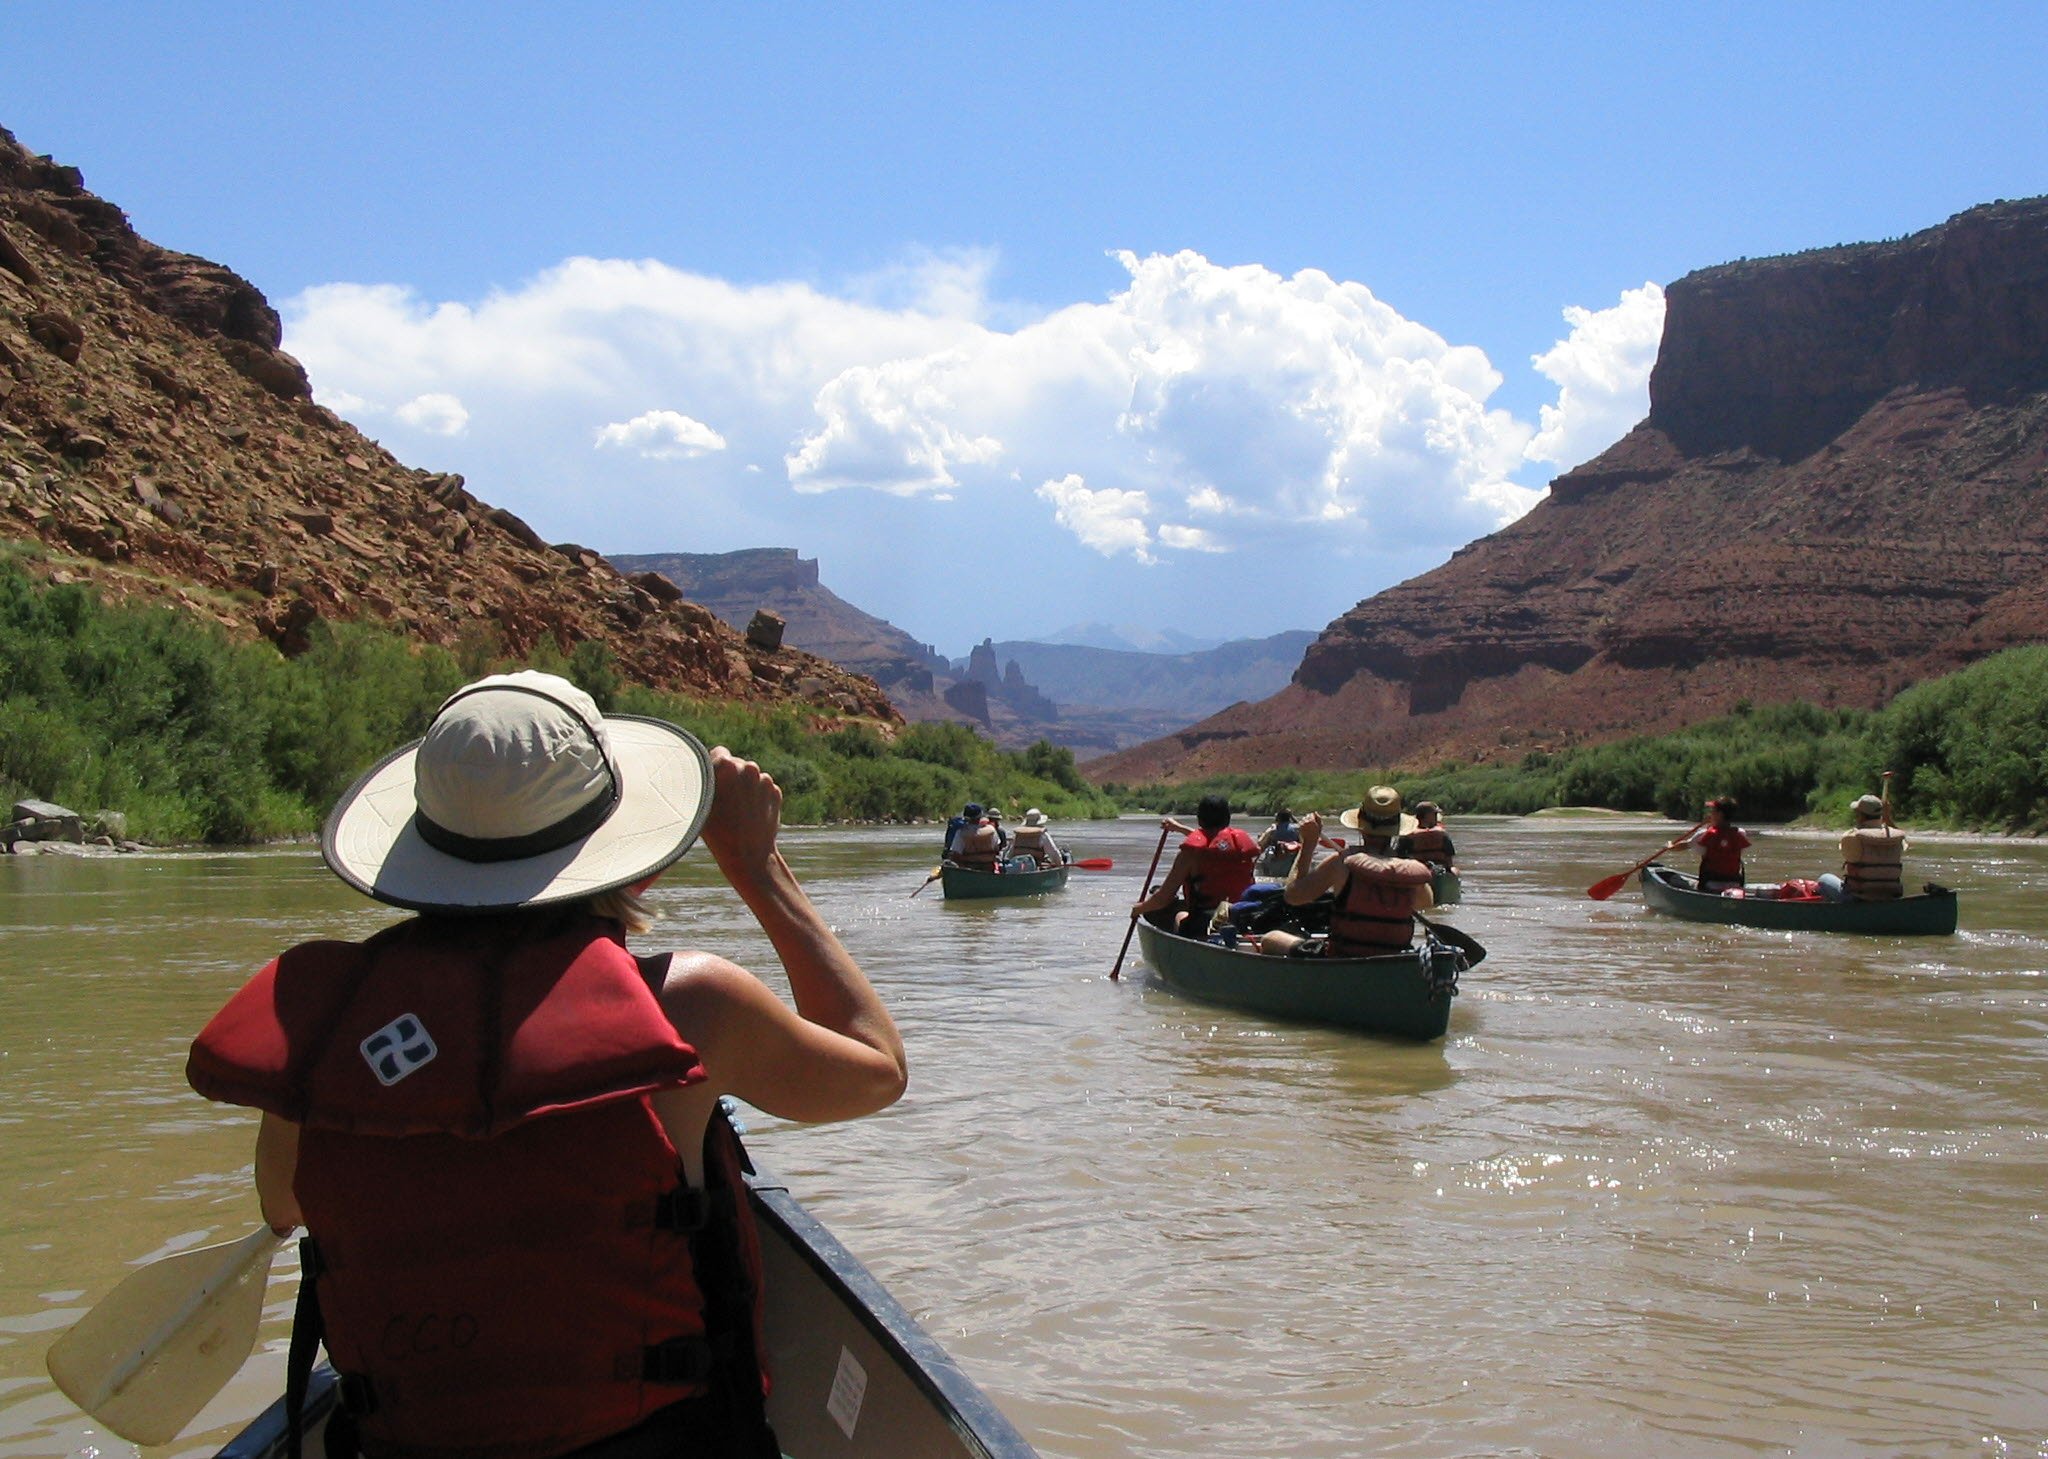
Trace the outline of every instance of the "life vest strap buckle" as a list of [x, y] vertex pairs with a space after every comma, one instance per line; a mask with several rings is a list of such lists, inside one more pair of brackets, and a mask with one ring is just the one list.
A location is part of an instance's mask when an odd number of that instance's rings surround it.
[[374, 1413], [378, 1407], [376, 1388], [369, 1375], [354, 1373], [338, 1373], [336, 1388], [337, 1401], [342, 1411], [353, 1417], [360, 1418]]

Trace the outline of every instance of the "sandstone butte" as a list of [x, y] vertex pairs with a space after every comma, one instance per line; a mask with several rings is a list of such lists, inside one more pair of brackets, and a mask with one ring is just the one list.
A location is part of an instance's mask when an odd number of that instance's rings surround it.
[[1676, 728], [1751, 701], [1877, 707], [1905, 687], [2011, 645], [2048, 639], [2048, 198], [1984, 205], [1896, 242], [1837, 247], [1704, 269], [1672, 283], [1647, 419], [1603, 455], [1559, 477], [1523, 519], [1458, 551], [1447, 564], [1368, 598], [1324, 629], [1283, 691], [1087, 765], [1096, 780], [1184, 779], [1286, 766], [1332, 769], [1520, 759], [1531, 751]]
[[492, 643], [516, 658], [549, 637], [565, 648], [593, 639], [607, 645], [628, 678], [693, 697], [793, 703], [827, 713], [901, 722], [875, 682], [796, 649], [760, 650], [654, 573], [622, 574], [598, 553], [574, 544], [549, 544], [524, 521], [471, 495], [460, 476], [411, 469], [313, 399], [303, 368], [280, 349], [281, 321], [257, 288], [225, 267], [142, 240], [119, 208], [86, 190], [78, 170], [29, 153], [0, 127], [0, 539], [34, 539], [49, 549], [39, 569], [56, 582], [86, 581], [106, 598], [158, 600], [295, 653], [316, 620], [374, 622], [426, 643]]

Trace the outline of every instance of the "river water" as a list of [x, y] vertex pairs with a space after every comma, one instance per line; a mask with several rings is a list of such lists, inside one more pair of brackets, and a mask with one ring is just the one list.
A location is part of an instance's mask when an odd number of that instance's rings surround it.
[[[1908, 873], [1962, 890], [1962, 932], [1952, 939], [1833, 938], [1684, 924], [1644, 910], [1634, 888], [1602, 904], [1583, 891], [1669, 836], [1662, 822], [1463, 819], [1456, 827], [1469, 900], [1453, 917], [1493, 952], [1466, 980], [1444, 1042], [1417, 1047], [1198, 1006], [1151, 984], [1134, 948], [1122, 982], [1106, 979], [1158, 827], [1136, 820], [1062, 828], [1076, 854], [1117, 859], [1054, 898], [978, 905], [907, 896], [934, 861], [929, 830], [792, 831], [787, 853], [895, 1011], [911, 1054], [911, 1092], [891, 1112], [844, 1127], [800, 1128], [750, 1115], [753, 1149], [912, 1310], [1050, 1459], [1130, 1455], [1334, 1459], [1365, 1455], [2048, 1454], [2048, 1048], [2047, 845], [1964, 838], [1916, 842]], [[238, 982], [275, 950], [308, 936], [363, 936], [394, 915], [351, 894], [301, 851], [89, 860], [0, 858], [0, 1456], [132, 1453], [73, 1413], [42, 1374], [48, 1342], [138, 1261], [248, 1230], [250, 1117], [199, 1101], [181, 1079], [188, 1039]], [[640, 946], [702, 945], [772, 970], [765, 943], [704, 857], [692, 856], [656, 890], [666, 920]], [[276, 1272], [263, 1348], [172, 1454], [205, 1453], [278, 1391], [294, 1271]], [[1753, 879], [1826, 870], [1829, 841], [1790, 833], [1759, 837]]]

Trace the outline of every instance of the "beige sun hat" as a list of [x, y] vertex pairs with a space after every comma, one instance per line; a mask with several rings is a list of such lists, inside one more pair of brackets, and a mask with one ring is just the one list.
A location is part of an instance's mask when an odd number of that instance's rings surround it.
[[1027, 827], [1042, 827], [1047, 823], [1047, 819], [1041, 809], [1031, 808], [1026, 811], [1022, 819], [1022, 824]]
[[322, 832], [322, 857], [345, 882], [377, 900], [417, 910], [479, 913], [570, 901], [639, 882], [674, 862], [695, 842], [711, 804], [711, 769], [705, 746], [679, 726], [641, 716], [603, 716], [590, 696], [557, 675], [525, 671], [486, 677], [457, 691], [441, 705], [425, 737], [382, 758], [339, 799]]
[[1401, 794], [1393, 787], [1380, 785], [1369, 788], [1359, 807], [1344, 811], [1339, 818], [1344, 827], [1376, 835], [1392, 836], [1412, 833], [1418, 827], [1415, 818], [1403, 812]]

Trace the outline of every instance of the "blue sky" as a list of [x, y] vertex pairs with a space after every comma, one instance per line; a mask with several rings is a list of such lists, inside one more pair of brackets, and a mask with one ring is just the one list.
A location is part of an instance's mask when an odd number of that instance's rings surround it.
[[223, 261], [267, 291], [323, 397], [412, 464], [456, 470], [553, 537], [623, 552], [789, 545], [822, 559], [827, 585], [948, 651], [1095, 618], [1219, 635], [1315, 626], [1527, 508], [1555, 472], [1596, 452], [1641, 415], [1665, 282], [1714, 262], [1914, 232], [1977, 202], [2048, 192], [2048, 6], [1221, 6], [844, 7], [13, 4], [0, 69], [0, 125], [75, 166], [155, 241]]

